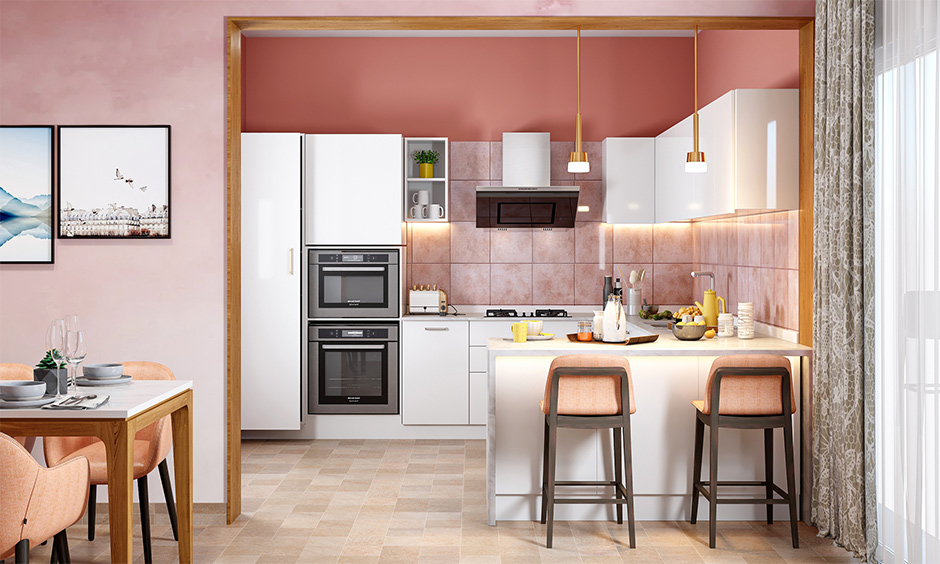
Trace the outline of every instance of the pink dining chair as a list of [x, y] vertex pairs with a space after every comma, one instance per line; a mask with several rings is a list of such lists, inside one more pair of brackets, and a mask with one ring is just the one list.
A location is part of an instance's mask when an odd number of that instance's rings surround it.
[[[134, 446], [133, 478], [137, 481], [145, 562], [152, 562], [149, 501], [147, 475], [157, 467], [159, 470], [174, 538], [178, 541], [177, 517], [166, 457], [170, 451], [172, 440], [170, 416], [166, 416], [141, 430], [135, 435]], [[44, 448], [47, 465], [50, 467], [83, 455], [89, 461], [91, 480], [88, 496], [88, 540], [95, 540], [95, 519], [96, 485], [107, 484], [107, 459], [104, 445], [99, 439], [91, 437], [45, 437]], [[124, 372], [136, 380], [175, 380], [171, 370], [160, 363], [141, 361], [123, 362]]]
[[[19, 380], [33, 380], [33, 368], [27, 365], [18, 363], [0, 363], [0, 381]], [[35, 443], [35, 437], [14, 437], [14, 439], [22, 445], [27, 451], [31, 452]]]
[[66, 528], [80, 520], [84, 512], [89, 488], [89, 467], [87, 459], [79, 456], [53, 468], [44, 468], [17, 442], [7, 435], [0, 433], [0, 518], [0, 561], [14, 554], [15, 563], [28, 563], [30, 545], [35, 546], [53, 537], [53, 562], [70, 562], [66, 532]]

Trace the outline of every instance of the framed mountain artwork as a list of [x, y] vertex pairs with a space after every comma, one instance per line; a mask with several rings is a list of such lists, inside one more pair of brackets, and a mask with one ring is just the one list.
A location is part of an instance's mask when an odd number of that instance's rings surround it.
[[0, 264], [22, 264], [43, 263], [50, 264], [54, 262], [53, 219], [53, 152], [54, 126], [0, 126]]
[[107, 125], [103, 126], [60, 126], [58, 137], [59, 176], [57, 205], [58, 217], [58, 237], [69, 239], [87, 238], [106, 239], [170, 239], [170, 125], [130, 126]]

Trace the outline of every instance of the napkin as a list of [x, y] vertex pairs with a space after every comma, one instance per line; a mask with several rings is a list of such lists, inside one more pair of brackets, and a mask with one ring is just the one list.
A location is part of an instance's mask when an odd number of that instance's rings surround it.
[[74, 398], [80, 396], [66, 396], [54, 402], [42, 407], [45, 409], [81, 410], [95, 409], [107, 402], [111, 396], [108, 395], [94, 395], [93, 397], [89, 397], [75, 403]]

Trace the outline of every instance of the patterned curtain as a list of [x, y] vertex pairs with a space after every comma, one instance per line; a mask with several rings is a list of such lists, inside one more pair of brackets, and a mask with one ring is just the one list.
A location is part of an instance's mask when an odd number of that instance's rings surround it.
[[877, 539], [875, 481], [874, 414], [874, 99], [874, 0], [817, 0], [815, 25], [814, 248], [813, 494], [811, 515], [821, 534], [863, 558], [871, 559]]

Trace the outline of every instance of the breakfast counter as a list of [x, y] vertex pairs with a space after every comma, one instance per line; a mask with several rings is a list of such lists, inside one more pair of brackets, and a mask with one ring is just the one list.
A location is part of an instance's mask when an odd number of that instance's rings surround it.
[[[741, 354], [777, 354], [790, 358], [797, 404], [794, 420], [796, 470], [801, 509], [808, 518], [809, 487], [811, 483], [810, 436], [812, 348], [761, 334], [747, 341], [734, 337], [679, 341], [667, 330], [653, 327], [631, 317], [630, 333], [658, 333], [656, 342], [630, 345], [570, 342], [563, 334], [551, 340], [517, 343], [505, 338], [488, 339], [487, 469], [487, 513], [490, 526], [498, 520], [539, 520], [543, 415], [539, 407], [551, 359], [565, 354], [608, 354], [629, 356], [637, 410], [631, 417], [636, 515], [639, 520], [688, 520], [690, 507], [695, 411], [690, 401], [703, 399], [709, 369], [717, 356]], [[609, 430], [559, 429], [557, 480], [612, 480], [612, 448]], [[719, 444], [721, 480], [763, 480], [763, 433], [722, 428]], [[589, 504], [556, 505], [556, 520], [612, 520], [613, 506]], [[719, 505], [717, 518], [725, 520], [758, 520], [766, 518], [764, 505]], [[774, 481], [785, 486], [781, 429], [775, 431]], [[754, 488], [736, 489], [723, 487], [722, 494], [731, 497], [755, 497]], [[565, 494], [593, 493], [593, 489], [566, 488]], [[775, 517], [786, 519], [786, 506], [776, 505]], [[700, 517], [707, 515], [707, 501], [700, 504]], [[703, 475], [707, 475], [707, 448]]]

